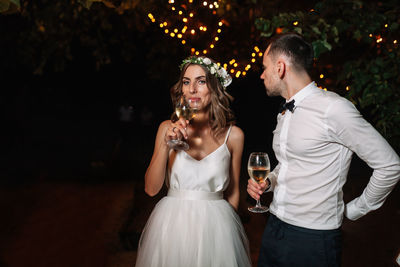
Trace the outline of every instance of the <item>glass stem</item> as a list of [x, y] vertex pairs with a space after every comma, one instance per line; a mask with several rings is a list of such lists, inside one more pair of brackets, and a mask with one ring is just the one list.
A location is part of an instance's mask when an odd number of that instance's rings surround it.
[[257, 207], [261, 207], [260, 199], [261, 198], [257, 199], [256, 206]]

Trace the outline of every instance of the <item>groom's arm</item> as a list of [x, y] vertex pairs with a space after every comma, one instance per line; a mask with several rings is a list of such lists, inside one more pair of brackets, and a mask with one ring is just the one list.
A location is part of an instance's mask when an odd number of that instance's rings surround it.
[[328, 114], [329, 131], [334, 140], [342, 144], [350, 149], [354, 152], [374, 170], [365, 189], [360, 196], [347, 203], [345, 211], [345, 216], [351, 220], [356, 220], [371, 211], [381, 207], [388, 195], [393, 189], [400, 178], [400, 160], [397, 154], [388, 143], [359, 113], [352, 103], [345, 99], [341, 99], [333, 104]]

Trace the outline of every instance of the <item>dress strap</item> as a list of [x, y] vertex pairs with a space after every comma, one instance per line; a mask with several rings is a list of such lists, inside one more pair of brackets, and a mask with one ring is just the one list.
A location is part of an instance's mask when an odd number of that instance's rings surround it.
[[232, 128], [232, 124], [231, 124], [227, 132], [224, 143], [226, 143], [230, 134], [230, 132]]

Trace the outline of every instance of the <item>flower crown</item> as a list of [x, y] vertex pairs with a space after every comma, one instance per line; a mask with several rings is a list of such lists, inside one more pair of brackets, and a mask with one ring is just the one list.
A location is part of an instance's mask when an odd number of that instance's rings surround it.
[[180, 66], [181, 71], [185, 64], [189, 63], [202, 65], [206, 67], [210, 72], [211, 74], [215, 75], [223, 86], [225, 88], [231, 84], [232, 80], [232, 78], [223, 67], [218, 65], [218, 64], [212, 62], [211, 59], [207, 58], [199, 57], [192, 56], [183, 60], [181, 65]]

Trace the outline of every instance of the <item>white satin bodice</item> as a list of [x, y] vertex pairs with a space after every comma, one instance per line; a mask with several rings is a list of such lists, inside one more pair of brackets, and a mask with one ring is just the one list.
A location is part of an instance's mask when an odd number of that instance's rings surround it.
[[179, 151], [176, 153], [176, 157], [172, 166], [168, 173], [169, 182], [168, 183], [170, 189], [177, 190], [187, 190], [211, 192], [223, 192], [228, 186], [230, 178], [229, 176], [230, 170], [231, 155], [226, 143], [230, 133], [231, 127], [230, 127], [227, 132], [224, 143], [215, 150], [202, 159], [200, 160], [195, 159], [184, 151]]

